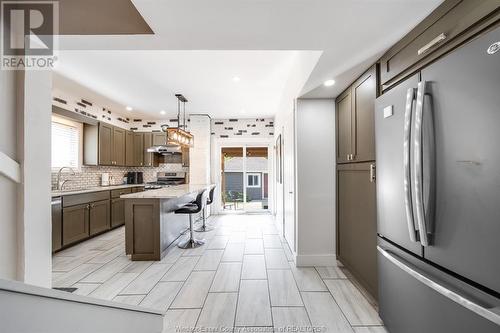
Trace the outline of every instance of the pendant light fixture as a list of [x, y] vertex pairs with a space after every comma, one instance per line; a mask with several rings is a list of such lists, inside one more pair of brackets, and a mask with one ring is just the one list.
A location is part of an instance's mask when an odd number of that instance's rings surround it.
[[[178, 101], [178, 111], [177, 118], [178, 126], [166, 128], [167, 136], [167, 145], [178, 145], [184, 147], [189, 147], [193, 146], [194, 138], [192, 134], [186, 130], [186, 117], [185, 104], [189, 101], [181, 94], [176, 94]], [[181, 104], [182, 102], [183, 114], [183, 121], [181, 125]]]

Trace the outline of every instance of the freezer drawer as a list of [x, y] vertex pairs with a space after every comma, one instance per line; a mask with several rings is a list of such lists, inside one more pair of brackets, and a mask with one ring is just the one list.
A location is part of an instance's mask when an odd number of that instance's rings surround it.
[[462, 333], [476, 332], [487, 333], [500, 332], [500, 300], [486, 294], [444, 273], [384, 241], [379, 239], [378, 253], [379, 273], [379, 308], [380, 316], [390, 333], [441, 333], [445, 332]]

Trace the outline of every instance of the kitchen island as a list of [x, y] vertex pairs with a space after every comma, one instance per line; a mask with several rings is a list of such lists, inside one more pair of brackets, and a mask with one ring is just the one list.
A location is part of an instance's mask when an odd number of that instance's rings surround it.
[[173, 213], [183, 206], [195, 200], [198, 194], [204, 190], [209, 190], [215, 186], [214, 184], [185, 184], [137, 193], [122, 195], [121, 198], [125, 199], [125, 228], [126, 254], [130, 254], [133, 261], [146, 260], [161, 260], [165, 249], [175, 241], [189, 226], [189, 215], [177, 214]]

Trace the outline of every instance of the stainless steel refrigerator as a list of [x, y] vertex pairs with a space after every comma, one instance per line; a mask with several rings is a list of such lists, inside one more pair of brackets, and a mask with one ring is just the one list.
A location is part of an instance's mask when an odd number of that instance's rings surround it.
[[500, 28], [497, 26], [428, 66], [387, 92], [377, 99], [375, 111], [376, 134], [379, 297], [380, 315], [390, 333], [500, 332]]

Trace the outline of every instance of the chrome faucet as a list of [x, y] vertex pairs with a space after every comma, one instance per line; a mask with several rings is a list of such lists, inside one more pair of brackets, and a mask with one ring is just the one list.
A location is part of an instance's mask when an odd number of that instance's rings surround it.
[[57, 185], [56, 189], [58, 190], [62, 190], [63, 187], [66, 182], [70, 180], [66, 180], [62, 182], [61, 181], [61, 174], [64, 169], [69, 169], [71, 172], [71, 174], [69, 175], [73, 176], [75, 175], [75, 171], [70, 167], [61, 167], [58, 172], [57, 179]]

